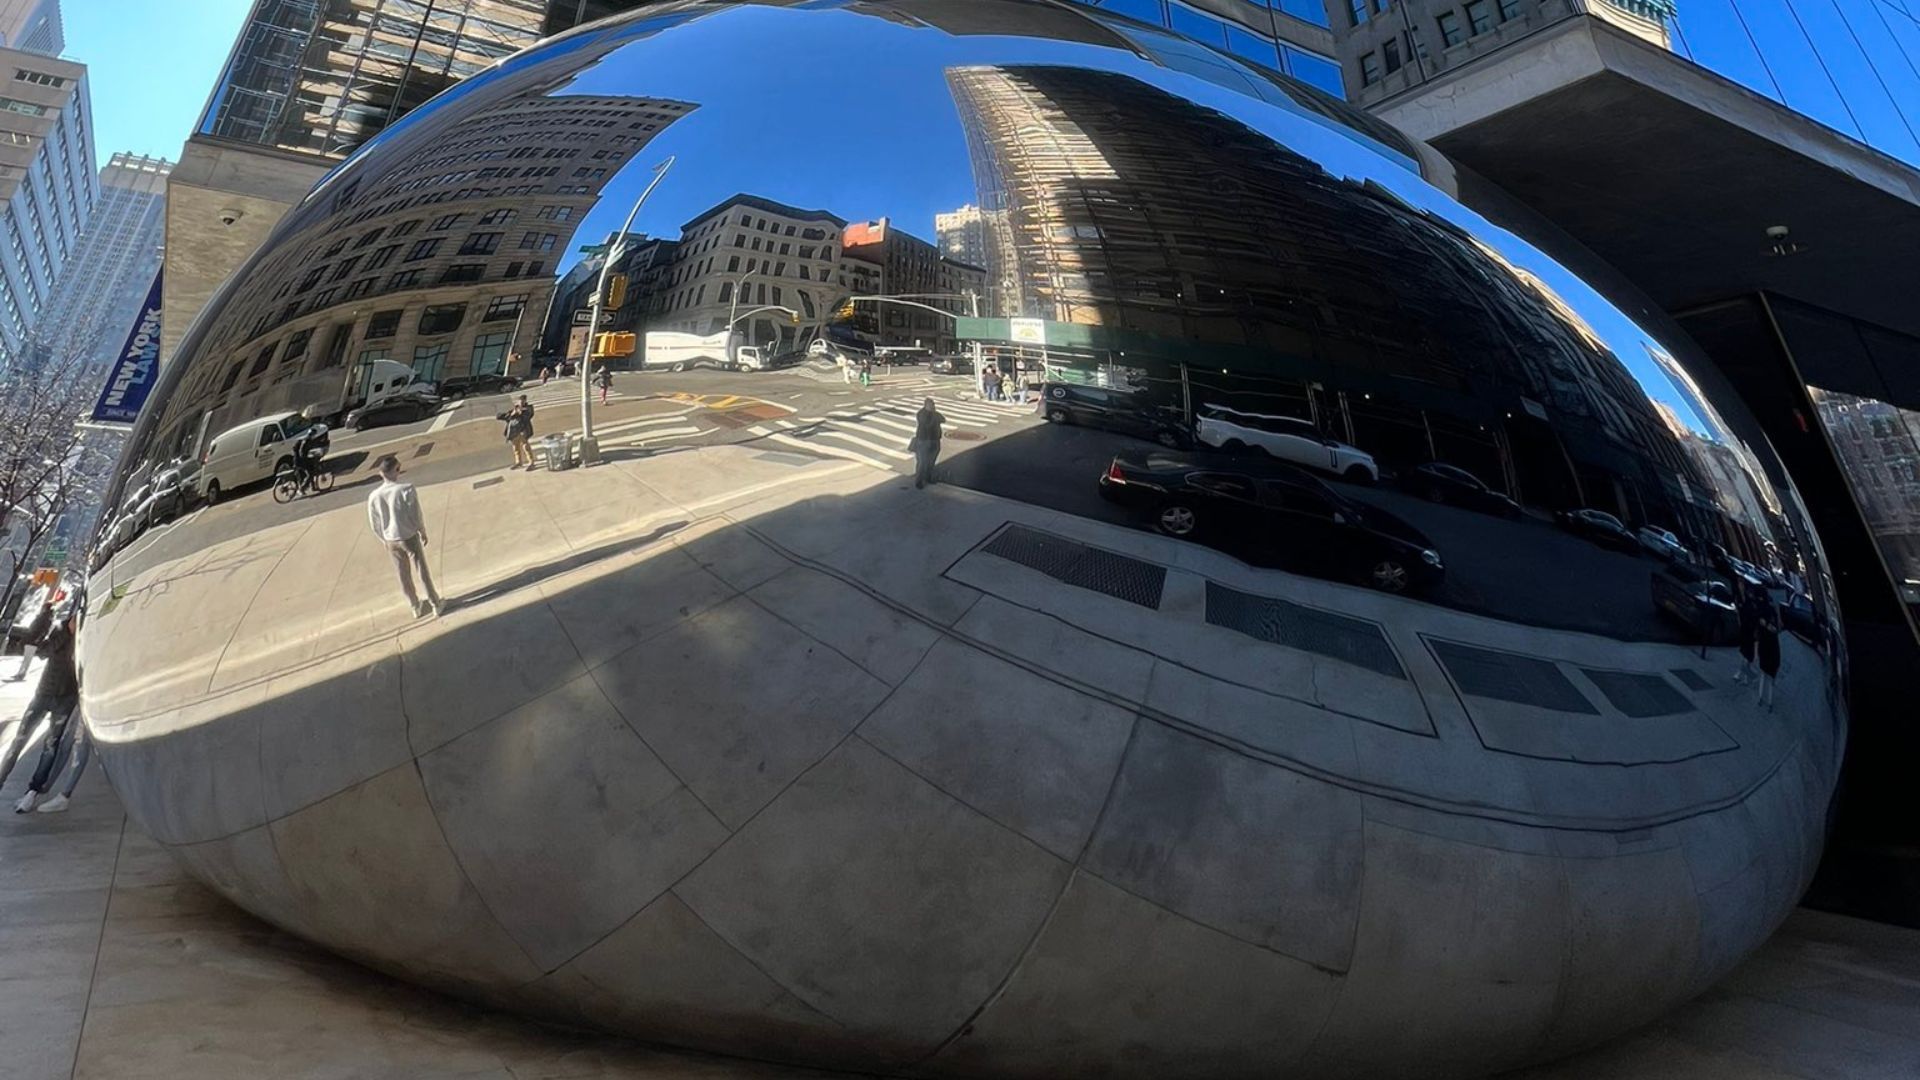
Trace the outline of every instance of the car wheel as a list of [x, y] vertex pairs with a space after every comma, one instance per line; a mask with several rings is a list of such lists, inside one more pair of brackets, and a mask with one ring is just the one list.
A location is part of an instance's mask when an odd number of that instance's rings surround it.
[[686, 370], [686, 364], [683, 362], [675, 362], [669, 366], [669, 371], [677, 373], [682, 372]]
[[1247, 444], [1236, 438], [1229, 438], [1221, 445], [1221, 449], [1225, 452], [1231, 454], [1238, 454], [1245, 453], [1248, 449]]
[[1156, 440], [1160, 445], [1173, 449], [1181, 448], [1182, 440], [1178, 433], [1170, 430], [1163, 430], [1157, 433]]
[[1156, 517], [1156, 527], [1162, 532], [1170, 536], [1185, 537], [1192, 535], [1197, 528], [1198, 522], [1197, 514], [1189, 505], [1174, 503], [1161, 508]]
[[1363, 466], [1357, 464], [1348, 467], [1342, 475], [1345, 481], [1355, 484], [1370, 484], [1373, 479], [1373, 474]]
[[216, 504], [220, 498], [222, 493], [219, 481], [215, 480], [210, 480], [206, 486], [206, 494], [205, 498], [206, 504], [210, 506]]
[[1064, 409], [1056, 408], [1051, 408], [1046, 413], [1046, 419], [1051, 423], [1064, 425], [1070, 423], [1070, 416]]
[[1376, 560], [1369, 565], [1365, 573], [1365, 584], [1380, 591], [1391, 593], [1404, 593], [1410, 585], [1410, 575], [1405, 563], [1397, 559], [1388, 557]]

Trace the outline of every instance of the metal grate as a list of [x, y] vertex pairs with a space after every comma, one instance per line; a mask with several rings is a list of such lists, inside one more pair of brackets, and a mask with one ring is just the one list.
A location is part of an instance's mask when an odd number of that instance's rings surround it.
[[1538, 658], [1444, 641], [1432, 641], [1432, 647], [1460, 690], [1465, 694], [1569, 713], [1599, 715], [1598, 711], [1553, 662]]
[[1704, 692], [1712, 689], [1712, 684], [1703, 676], [1693, 669], [1686, 669], [1672, 669], [1671, 673], [1676, 679], [1690, 690], [1697, 692]]
[[1693, 711], [1691, 702], [1658, 674], [1626, 672], [1581, 668], [1582, 673], [1598, 687], [1612, 705], [1628, 717], [1643, 718], [1676, 715]]
[[1068, 584], [1094, 591], [1156, 610], [1161, 600], [1166, 574], [1165, 568], [1019, 525], [1009, 525], [982, 548], [987, 553], [1024, 565]]
[[1273, 598], [1243, 592], [1208, 581], [1206, 596], [1206, 622], [1264, 641], [1340, 660], [1387, 676], [1405, 679], [1404, 670], [1380, 628], [1374, 623]]

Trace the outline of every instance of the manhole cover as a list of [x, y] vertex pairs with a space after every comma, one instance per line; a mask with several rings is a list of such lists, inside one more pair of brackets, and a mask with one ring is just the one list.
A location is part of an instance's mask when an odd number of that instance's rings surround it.
[[964, 431], [954, 431], [946, 433], [945, 438], [956, 441], [962, 441], [969, 442], [982, 440], [983, 436], [979, 433]]

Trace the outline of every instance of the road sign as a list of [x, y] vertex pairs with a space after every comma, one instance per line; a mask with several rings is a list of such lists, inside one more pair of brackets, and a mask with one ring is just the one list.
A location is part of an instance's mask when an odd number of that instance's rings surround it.
[[1011, 318], [1010, 323], [1010, 337], [1013, 342], [1023, 344], [1044, 345], [1046, 341], [1045, 334], [1045, 320], [1034, 318]]
[[577, 327], [582, 327], [590, 325], [592, 318], [592, 314], [590, 309], [580, 309], [572, 313], [571, 325]]

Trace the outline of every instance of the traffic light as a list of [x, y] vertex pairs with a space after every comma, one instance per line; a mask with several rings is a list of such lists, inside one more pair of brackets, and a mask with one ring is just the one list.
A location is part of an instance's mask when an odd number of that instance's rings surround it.
[[596, 335], [591, 354], [594, 358], [625, 357], [633, 355], [636, 350], [637, 340], [635, 334], [630, 332], [609, 332]]
[[603, 307], [609, 309], [617, 309], [623, 306], [626, 298], [628, 280], [626, 274], [611, 274], [608, 279]]

